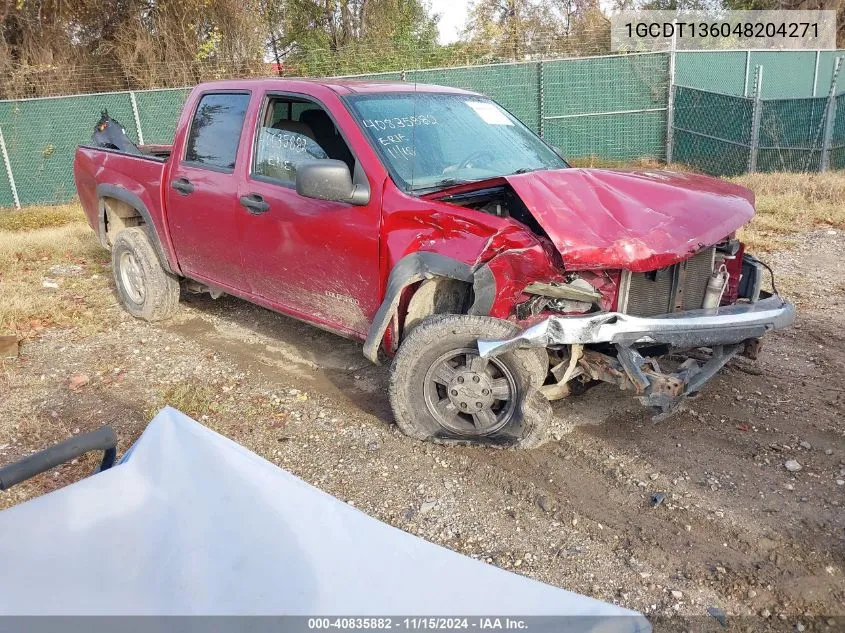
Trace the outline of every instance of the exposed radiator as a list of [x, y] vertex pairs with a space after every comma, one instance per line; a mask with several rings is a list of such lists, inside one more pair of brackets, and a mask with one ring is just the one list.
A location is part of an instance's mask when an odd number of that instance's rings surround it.
[[714, 269], [715, 247], [711, 247], [700, 252], [684, 261], [664, 269], [642, 273], [623, 272], [620, 292], [619, 311], [636, 316], [654, 316], [682, 310], [702, 308], [708, 279]]

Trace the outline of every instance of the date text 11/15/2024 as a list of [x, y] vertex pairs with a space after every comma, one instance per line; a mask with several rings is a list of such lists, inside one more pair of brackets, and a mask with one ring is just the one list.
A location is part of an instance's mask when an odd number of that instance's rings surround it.
[[308, 629], [317, 631], [337, 629], [381, 631], [390, 630], [524, 630], [529, 630], [529, 625], [525, 618], [497, 617], [388, 617], [317, 617], [308, 619]]

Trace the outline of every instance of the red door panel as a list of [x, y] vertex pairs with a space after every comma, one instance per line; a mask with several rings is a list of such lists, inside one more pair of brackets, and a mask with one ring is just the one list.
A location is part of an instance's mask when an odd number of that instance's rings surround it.
[[302, 314], [304, 318], [343, 332], [365, 336], [372, 318], [379, 305], [380, 280], [379, 275], [379, 195], [373, 191], [369, 205], [363, 206], [309, 199], [299, 196], [295, 190], [281, 185], [249, 178], [243, 184], [239, 195], [259, 194], [269, 206], [265, 213], [255, 216], [242, 209], [248, 220], [244, 223], [243, 262], [255, 293], [292, 311]]
[[[237, 182], [235, 176], [184, 165], [177, 165], [172, 169], [166, 195], [172, 238], [181, 269], [189, 277], [226, 284], [248, 291], [249, 289], [241, 257], [241, 227], [238, 216], [243, 209], [237, 202]], [[173, 188], [174, 181], [187, 181], [193, 189], [188, 195]]]
[[164, 185], [172, 239], [181, 269], [187, 276], [208, 282], [216, 282], [248, 293], [250, 288], [241, 257], [242, 226], [240, 222], [243, 209], [237, 200], [238, 184], [235, 169], [243, 127], [251, 95], [243, 92], [211, 92], [200, 97], [188, 131], [182, 156], [174, 156], [168, 180]]

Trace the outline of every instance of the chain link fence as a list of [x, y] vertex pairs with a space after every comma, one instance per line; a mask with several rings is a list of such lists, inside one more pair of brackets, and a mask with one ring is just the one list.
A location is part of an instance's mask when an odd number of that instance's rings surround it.
[[753, 96], [755, 68], [762, 65], [766, 71], [766, 81], [763, 86], [761, 95], [763, 99], [788, 99], [825, 96], [831, 83], [836, 58], [843, 55], [843, 51], [683, 51], [677, 53], [675, 84], [729, 95], [748, 97]]
[[836, 97], [836, 109], [833, 128], [832, 130], [833, 142], [831, 143], [830, 160], [831, 167], [835, 169], [845, 169], [845, 93]]
[[[766, 84], [771, 81], [767, 67], [759, 66], [755, 69], [754, 97], [743, 97], [678, 85], [674, 86], [674, 113], [671, 124], [673, 142], [671, 156], [672, 160], [713, 175], [735, 175], [749, 171], [778, 171], [811, 172], [845, 167], [843, 148], [845, 144], [845, 126], [841, 109], [842, 95], [836, 94], [843, 57], [833, 63], [826, 97], [783, 98], [763, 98]], [[782, 81], [782, 76], [775, 75], [775, 81]]]
[[758, 171], [796, 171], [801, 172], [822, 170], [822, 157], [824, 150], [824, 127], [827, 102], [827, 98], [809, 98], [805, 99], [778, 99], [761, 101], [761, 108], [756, 166]]
[[[667, 160], [667, 142], [672, 160], [708, 173], [726, 175], [748, 171], [753, 153], [757, 169], [810, 171], [845, 167], [845, 109], [841, 97], [772, 98], [790, 89], [826, 93], [822, 78], [830, 85], [835, 59], [829, 51], [765, 52], [677, 52], [674, 65], [675, 87], [671, 92], [672, 60], [670, 52], [509, 62], [400, 71], [352, 76], [362, 78], [439, 84], [473, 90], [497, 100], [569, 158], [619, 162], [641, 158]], [[0, 101], [0, 207], [63, 202], [74, 196], [72, 163], [75, 147], [90, 140], [94, 124], [104, 108], [124, 125], [131, 139], [147, 144], [170, 143], [189, 88], [163, 89]], [[748, 62], [763, 60], [767, 78], [759, 102], [747, 95]]]
[[680, 86], [675, 86], [674, 92], [673, 141], [673, 160], [711, 174], [734, 175], [746, 172], [749, 162], [754, 101], [751, 99]]
[[611, 161], [621, 161], [644, 157], [665, 158], [667, 110], [669, 83], [669, 53], [653, 53], [612, 57], [590, 58], [545, 63], [542, 68], [541, 131], [545, 139], [569, 157], [595, 157]]

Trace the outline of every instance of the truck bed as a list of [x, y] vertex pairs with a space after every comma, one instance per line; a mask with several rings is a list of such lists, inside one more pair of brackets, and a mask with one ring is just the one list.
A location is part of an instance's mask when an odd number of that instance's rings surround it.
[[100, 237], [101, 241], [105, 239], [102, 229], [103, 219], [100, 215], [99, 198], [109, 197], [109, 190], [122, 189], [132, 195], [146, 210], [159, 235], [168, 235], [167, 229], [163, 224], [161, 187], [170, 154], [170, 146], [143, 146], [149, 152], [141, 155], [127, 153], [116, 150], [81, 145], [76, 152], [73, 169], [78, 194], [89, 224]]
[[139, 145], [138, 149], [146, 156], [166, 161], [170, 156], [172, 149], [172, 145], [160, 144], [147, 144], [145, 145]]

